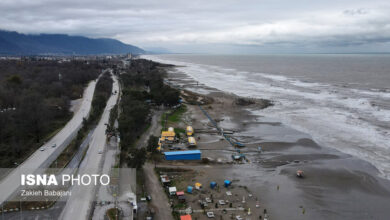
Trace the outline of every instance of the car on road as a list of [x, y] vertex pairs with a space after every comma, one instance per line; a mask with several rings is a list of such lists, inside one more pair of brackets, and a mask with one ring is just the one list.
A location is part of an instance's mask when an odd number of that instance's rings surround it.
[[41, 146], [40, 151], [45, 151], [45, 149], [46, 148], [42, 147]]
[[56, 143], [55, 143], [50, 147], [55, 148], [56, 147]]
[[98, 154], [102, 154], [103, 152], [103, 150], [99, 150], [98, 153]]

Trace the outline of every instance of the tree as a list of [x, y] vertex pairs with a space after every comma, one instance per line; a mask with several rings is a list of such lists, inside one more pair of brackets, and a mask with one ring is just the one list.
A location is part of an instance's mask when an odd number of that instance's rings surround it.
[[10, 85], [21, 85], [22, 83], [22, 78], [18, 75], [12, 75], [8, 77], [7, 78], [7, 83]]
[[147, 152], [148, 151], [153, 153], [156, 152], [157, 144], [158, 144], [158, 140], [159, 138], [153, 135], [151, 135], [148, 140], [147, 148]]
[[36, 143], [40, 142], [44, 131], [47, 125], [48, 121], [52, 118], [48, 111], [46, 106], [44, 105], [43, 98], [40, 94], [36, 93], [25, 94], [20, 107], [20, 114], [18, 119], [21, 120], [22, 129], [17, 132], [25, 132], [24, 136], [29, 134], [33, 135]]
[[131, 157], [129, 158], [128, 165], [130, 167], [139, 169], [140, 168], [143, 166], [146, 160], [146, 149], [144, 148], [137, 149], [135, 148], [136, 149], [131, 149], [130, 153]]

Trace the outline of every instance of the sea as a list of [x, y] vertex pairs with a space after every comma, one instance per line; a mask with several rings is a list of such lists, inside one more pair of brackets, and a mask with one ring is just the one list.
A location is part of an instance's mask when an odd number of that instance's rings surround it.
[[381, 177], [390, 179], [390, 55], [374, 54], [330, 54], [266, 55], [216, 55], [182, 54], [167, 54], [165, 55], [147, 55], [142, 57], [159, 62], [177, 65], [174, 71], [178, 71], [206, 86], [245, 97], [270, 99], [274, 102], [274, 106], [263, 110], [253, 111], [253, 114], [273, 118], [293, 128], [309, 135], [318, 143], [324, 146], [332, 148], [367, 161], [377, 168]]

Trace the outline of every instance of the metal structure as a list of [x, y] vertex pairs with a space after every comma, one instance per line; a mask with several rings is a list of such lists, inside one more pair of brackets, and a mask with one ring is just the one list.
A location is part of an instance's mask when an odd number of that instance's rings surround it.
[[236, 143], [232, 141], [230, 137], [224, 133], [223, 129], [219, 128], [219, 126], [217, 124], [205, 110], [198, 104], [198, 106], [203, 113], [210, 121], [222, 136], [234, 147], [236, 147]]

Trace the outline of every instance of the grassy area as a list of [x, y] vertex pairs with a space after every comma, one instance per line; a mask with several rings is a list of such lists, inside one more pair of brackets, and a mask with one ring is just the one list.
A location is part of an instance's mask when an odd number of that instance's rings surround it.
[[76, 153], [79, 147], [86, 137], [87, 137], [89, 130], [81, 129], [80, 130], [78, 134], [79, 136], [80, 134], [82, 138], [80, 139], [74, 138], [72, 141], [65, 149], [50, 166], [50, 168], [64, 168], [72, 159]]
[[118, 115], [118, 104], [115, 104], [113, 108], [112, 108], [110, 112], [109, 123], [110, 128], [113, 128], [114, 126], [115, 120], [117, 119]]
[[181, 105], [179, 108], [175, 109], [172, 113], [168, 113], [168, 112], [162, 114], [161, 119], [161, 124], [163, 128], [165, 124], [165, 120], [167, 120], [167, 127], [172, 124], [180, 122], [181, 119], [183, 114], [187, 111], [187, 106], [185, 105]]
[[186, 130], [182, 128], [174, 128], [175, 133], [178, 135], [180, 135], [180, 133], [185, 134], [186, 132]]
[[175, 110], [172, 114], [168, 116], [168, 122], [171, 123], [176, 123], [180, 121], [182, 116], [187, 110], [187, 109], [186, 105], [181, 105], [180, 107]]
[[114, 220], [119, 219], [119, 210], [115, 208], [112, 208], [106, 211], [108, 212], [106, 213], [107, 215], [110, 220]]

